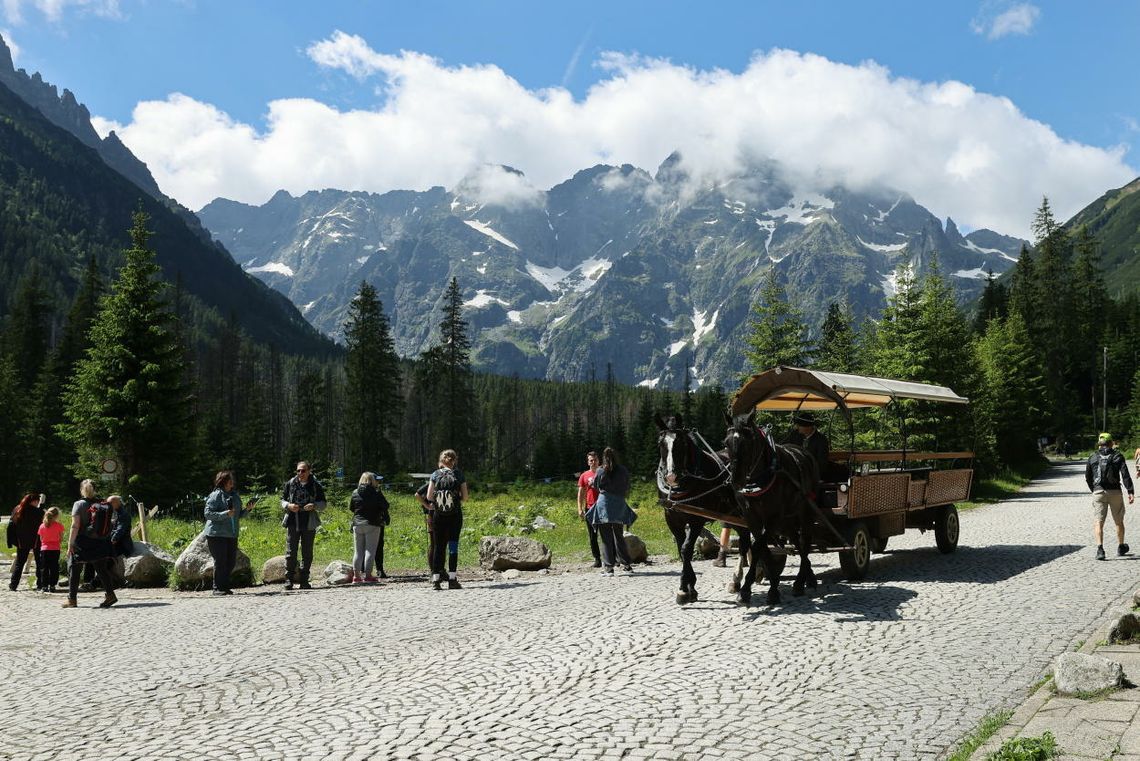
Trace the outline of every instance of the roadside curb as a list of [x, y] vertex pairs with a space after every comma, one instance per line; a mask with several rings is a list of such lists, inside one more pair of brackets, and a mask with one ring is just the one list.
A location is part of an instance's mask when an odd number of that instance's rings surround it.
[[[1034, 693], [1026, 697], [1003, 727], [996, 732], [969, 756], [970, 761], [983, 761], [990, 754], [996, 751], [1007, 741], [1017, 736], [1041, 710], [1056, 696], [1047, 685], [1041, 685]], [[1100, 641], [1106, 641], [1113, 625], [1119, 617], [1125, 613], [1132, 612], [1133, 591], [1129, 591], [1110, 603], [1096, 620], [1084, 633], [1073, 638], [1069, 647], [1064, 652], [1070, 651], [1091, 654], [1095, 652]], [[1042, 676], [1051, 675], [1052, 665], [1061, 652], [1054, 655], [1046, 671]], [[1071, 648], [1078, 642], [1082, 643], [1078, 649]], [[1140, 588], [1140, 580], [1137, 580], [1135, 588]]]

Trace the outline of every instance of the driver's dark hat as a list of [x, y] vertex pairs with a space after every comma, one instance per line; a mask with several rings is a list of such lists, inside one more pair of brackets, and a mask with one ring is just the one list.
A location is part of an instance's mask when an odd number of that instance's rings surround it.
[[793, 424], [800, 426], [816, 426], [817, 422], [815, 417], [812, 412], [804, 411], [795, 414], [792, 420]]

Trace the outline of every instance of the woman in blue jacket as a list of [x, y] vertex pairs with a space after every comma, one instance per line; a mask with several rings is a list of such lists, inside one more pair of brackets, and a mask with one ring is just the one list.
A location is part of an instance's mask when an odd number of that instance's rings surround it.
[[241, 517], [249, 513], [257, 502], [252, 498], [243, 508], [237, 489], [233, 471], [222, 471], [217, 474], [214, 481], [214, 489], [206, 499], [204, 514], [206, 520], [204, 533], [206, 537], [209, 550], [214, 562], [213, 585], [213, 595], [231, 595], [230, 580], [237, 558], [237, 546]]
[[630, 488], [630, 472], [619, 463], [616, 452], [608, 446], [603, 452], [601, 464], [594, 477], [593, 486], [600, 492], [594, 505], [587, 513], [587, 520], [596, 527], [603, 542], [603, 576], [614, 576], [615, 559], [626, 573], [633, 572], [624, 538], [624, 527], [632, 524], [637, 517], [626, 501]]

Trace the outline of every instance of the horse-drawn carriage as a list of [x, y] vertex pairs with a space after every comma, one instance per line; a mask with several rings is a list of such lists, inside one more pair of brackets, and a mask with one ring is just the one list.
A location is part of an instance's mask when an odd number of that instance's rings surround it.
[[[735, 395], [730, 406], [724, 452], [715, 452], [696, 432], [661, 421], [661, 460], [658, 471], [659, 500], [668, 510], [685, 516], [688, 525], [684, 536], [675, 529], [683, 564], [681, 603], [696, 598], [690, 564], [693, 549], [684, 542], [706, 520], [717, 520], [752, 534], [755, 558], [741, 588], [741, 603], [749, 602], [751, 580], [766, 572], [772, 585], [768, 602], [779, 601], [777, 585], [789, 553], [799, 554], [802, 566], [793, 586], [796, 595], [816, 583], [806, 555], [813, 552], [838, 552], [842, 571], [849, 580], [865, 578], [872, 553], [883, 551], [889, 538], [903, 533], [906, 528], [933, 529], [937, 547], [943, 554], [955, 551], [960, 533], [955, 503], [969, 499], [973, 479], [972, 452], [908, 451], [905, 426], [901, 426], [902, 449], [856, 450], [852, 409], [882, 408], [902, 399], [964, 405], [969, 401], [945, 387], [917, 383], [780, 366], [752, 377]], [[832, 449], [828, 463], [816, 463], [800, 449], [776, 444], [772, 435], [755, 424], [756, 410], [769, 412], [838, 411], [848, 427], [850, 446]], [[736, 577], [743, 575], [744, 557]], [[671, 527], [684, 522], [673, 517]]]

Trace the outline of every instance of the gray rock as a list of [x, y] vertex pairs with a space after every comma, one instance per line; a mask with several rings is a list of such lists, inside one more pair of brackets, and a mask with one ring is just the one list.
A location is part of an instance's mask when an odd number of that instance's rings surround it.
[[327, 584], [332, 586], [351, 584], [353, 576], [353, 565], [344, 561], [334, 560], [325, 568], [324, 574]]
[[1140, 619], [1134, 613], [1126, 613], [1115, 623], [1110, 631], [1108, 639], [1110, 644], [1129, 642], [1140, 638]]
[[516, 579], [520, 577], [522, 573], [517, 569], [512, 568], [501, 572], [500, 577], [502, 579]]
[[540, 515], [535, 518], [531, 525], [535, 530], [547, 530], [556, 528], [556, 525], [543, 516]]
[[261, 579], [263, 584], [273, 584], [284, 583], [287, 577], [286, 570], [286, 559], [284, 555], [272, 557], [263, 564]]
[[707, 529], [703, 529], [695, 542], [695, 552], [696, 556], [706, 559], [713, 559], [717, 557], [720, 547], [719, 542], [719, 538]]
[[1055, 664], [1053, 678], [1057, 691], [1064, 694], [1089, 693], [1121, 686], [1123, 681], [1123, 670], [1121, 664], [1100, 656], [1081, 653], [1070, 652], [1060, 655]]
[[645, 543], [636, 535], [627, 532], [624, 537], [629, 556], [632, 563], [645, 563], [648, 559], [648, 552]]
[[[180, 589], [204, 589], [212, 583], [214, 564], [208, 549], [208, 545], [204, 534], [199, 534], [180, 554], [174, 565], [174, 569], [178, 576]], [[231, 585], [235, 587], [249, 586], [252, 582], [252, 573], [249, 557], [238, 548], [234, 571], [231, 576]]]
[[175, 559], [161, 548], [155, 545], [134, 540], [132, 554], [122, 559], [123, 563], [123, 573], [126, 584], [133, 587], [160, 587], [166, 585], [170, 570], [175, 566]]
[[480, 563], [491, 570], [503, 571], [509, 569], [532, 571], [550, 567], [551, 551], [545, 544], [531, 539], [517, 537], [485, 536], [480, 541], [479, 547]]
[[1140, 590], [1137, 590], [1133, 596], [1133, 607], [1140, 607]]

